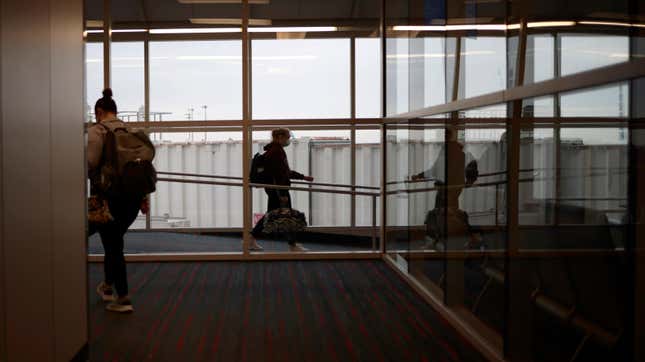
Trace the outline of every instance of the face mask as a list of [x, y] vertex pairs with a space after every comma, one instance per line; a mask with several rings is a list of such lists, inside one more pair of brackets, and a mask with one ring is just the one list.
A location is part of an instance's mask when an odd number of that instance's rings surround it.
[[292, 131], [290, 131], [289, 134], [289, 138], [285, 143], [284, 147], [288, 147], [291, 143], [291, 141], [294, 137], [294, 135]]

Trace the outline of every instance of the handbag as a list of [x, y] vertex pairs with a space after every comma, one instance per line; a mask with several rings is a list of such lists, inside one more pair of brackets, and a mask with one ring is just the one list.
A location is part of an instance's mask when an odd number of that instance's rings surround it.
[[271, 211], [265, 215], [263, 227], [263, 233], [267, 234], [284, 233], [295, 233], [304, 231], [307, 225], [306, 219], [304, 214], [298, 210], [287, 208], [280, 208]]
[[110, 212], [108, 203], [106, 199], [98, 195], [91, 195], [88, 200], [88, 222], [91, 224], [105, 224], [113, 220], [113, 216]]

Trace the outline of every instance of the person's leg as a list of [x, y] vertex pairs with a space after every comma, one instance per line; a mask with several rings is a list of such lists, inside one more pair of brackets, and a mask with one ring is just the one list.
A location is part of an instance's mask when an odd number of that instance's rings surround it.
[[268, 214], [271, 210], [272, 211], [281, 207], [280, 197], [280, 193], [276, 190], [267, 190], [268, 199], [267, 212]]
[[109, 229], [101, 230], [99, 232], [101, 240], [104, 250], [104, 280], [107, 285], [113, 286], [115, 281], [114, 270], [114, 256], [115, 252], [110, 241], [111, 237], [108, 231]]
[[[110, 201], [110, 209], [113, 216], [114, 220], [109, 229], [105, 231], [106, 235], [106, 239], [103, 244], [110, 244], [107, 248], [111, 250], [110, 265], [111, 272], [114, 279], [114, 283], [119, 299], [115, 304], [108, 306], [108, 309], [121, 312], [126, 311], [132, 311], [132, 307], [128, 299], [129, 291], [127, 277], [127, 269], [124, 254], [124, 236], [127, 231], [138, 215], [141, 201], [138, 197], [129, 200], [115, 199]], [[119, 305], [127, 302], [127, 305]]]
[[[266, 214], [255, 224], [251, 232], [252, 238], [249, 245], [250, 250], [255, 251], [262, 251], [263, 247], [257, 243], [257, 239], [263, 235], [263, 227]], [[267, 194], [268, 198], [268, 208], [267, 213], [271, 210], [271, 206], [273, 202], [272, 196], [273, 192], [270, 190], [265, 189], [265, 193]]]
[[[273, 190], [269, 190], [265, 189], [265, 193], [267, 194], [268, 198], [268, 202], [267, 211], [263, 217], [258, 221], [251, 232], [252, 236], [256, 239], [262, 235], [263, 226], [266, 214], [274, 209], [272, 207], [275, 202], [274, 197], [275, 192]], [[259, 246], [253, 239], [252, 245]]]
[[104, 281], [97, 286], [96, 290], [103, 301], [114, 301], [116, 297], [114, 290], [115, 277], [114, 274], [114, 255], [115, 253], [112, 247], [113, 243], [109, 242], [110, 238], [109, 233], [104, 232], [107, 229], [97, 228], [104, 248]]

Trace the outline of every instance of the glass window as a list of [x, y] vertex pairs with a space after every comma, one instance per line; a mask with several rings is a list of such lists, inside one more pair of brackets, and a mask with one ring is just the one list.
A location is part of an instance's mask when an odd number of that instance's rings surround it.
[[104, 83], [103, 70], [103, 43], [85, 43], [85, 67], [86, 91], [85, 110], [86, 116], [85, 118], [87, 122], [94, 122], [94, 105], [97, 99], [101, 98]]
[[407, 112], [409, 109], [409, 61], [409, 39], [401, 37], [397, 38], [386, 38], [386, 83], [387, 87], [386, 92], [386, 110], [388, 116]]
[[150, 102], [151, 120], [226, 120], [242, 118], [242, 83], [241, 40], [222, 40], [220, 41], [171, 41], [150, 43]]
[[[357, 188], [357, 191], [363, 191], [380, 193], [381, 168], [381, 131], [378, 129], [365, 129], [363, 130], [356, 130], [356, 160], [355, 165], [356, 185], [370, 188]], [[372, 226], [372, 210], [376, 209], [376, 225], [380, 224], [380, 198], [373, 199], [371, 196], [356, 196], [356, 226]], [[376, 203], [375, 208], [372, 202]]]
[[286, 40], [262, 39], [252, 41], [252, 71], [253, 119], [308, 118], [348, 118], [350, 114], [350, 63], [350, 46], [349, 39], [290, 39]]
[[629, 61], [629, 36], [596, 34], [560, 34], [560, 39], [561, 75], [567, 75], [593, 69], [618, 63]]
[[111, 77], [114, 99], [118, 107], [118, 117], [125, 121], [143, 121], [145, 116], [144, 62], [144, 51], [143, 42], [113, 42], [111, 45], [111, 66], [112, 70]]
[[446, 86], [446, 68], [445, 53], [446, 45], [444, 37], [428, 37], [424, 39], [424, 51], [422, 56], [424, 67], [424, 77], [425, 75], [424, 88], [425, 98], [424, 103], [424, 107], [428, 107], [445, 103], [447, 101]]
[[527, 36], [524, 84], [530, 84], [554, 78], [555, 66], [555, 43], [554, 36], [547, 34], [532, 34]]
[[[161, 177], [214, 181], [241, 182], [242, 170], [242, 132], [183, 132], [181, 133], [164, 133], [150, 135], [156, 148], [155, 166]], [[153, 228], [196, 227], [202, 228], [209, 227], [238, 228], [242, 226], [242, 187], [203, 185], [191, 183], [167, 182], [159, 182], [155, 193], [151, 195], [151, 217], [153, 221]], [[184, 173], [212, 176], [208, 178], [192, 176], [167, 175], [163, 172]], [[211, 178], [214, 176], [223, 176], [223, 179]], [[240, 179], [229, 179], [235, 177]]]
[[542, 96], [544, 97], [539, 97], [527, 99], [523, 100], [522, 105], [522, 111], [521, 116], [524, 118], [536, 118], [553, 117], [555, 114], [554, 96]]
[[463, 70], [464, 77], [460, 77], [460, 81], [459, 98], [468, 98], [505, 89], [507, 72], [506, 67], [506, 38], [502, 37], [489, 37], [479, 36], [477, 37], [469, 37], [462, 39], [461, 60], [461, 66]]
[[574, 91], [560, 95], [560, 99], [561, 117], [627, 117], [629, 110], [629, 87], [628, 83], [617, 84]]
[[355, 44], [355, 55], [356, 63], [355, 68], [356, 96], [356, 118], [377, 118], [381, 116], [381, 100], [382, 96], [381, 91], [381, 52], [380, 39], [376, 38], [357, 38]]
[[[338, 251], [371, 250], [377, 238], [377, 233], [367, 233], [371, 230], [341, 230], [337, 227], [349, 227], [351, 223], [352, 197], [348, 194], [341, 194], [319, 191], [321, 189], [347, 192], [352, 190], [351, 183], [351, 149], [350, 132], [346, 130], [293, 130], [294, 139], [285, 150], [290, 168], [305, 175], [314, 176], [314, 184], [301, 180], [292, 180], [292, 187], [312, 187], [319, 190], [311, 192], [298, 190], [289, 191], [293, 208], [304, 213], [309, 227], [299, 240], [308, 249], [318, 251]], [[357, 156], [361, 155], [365, 167], [357, 169], [356, 179], [368, 183], [374, 182], [373, 175], [375, 170], [370, 166], [378, 162], [379, 153], [373, 150], [379, 146], [371, 142], [379, 137], [369, 130], [361, 136], [362, 143], [357, 146]], [[252, 192], [253, 204], [252, 219], [254, 226], [268, 210], [268, 196], [264, 189], [254, 188]], [[357, 225], [372, 226], [372, 201], [369, 195], [362, 198], [357, 198]], [[260, 152], [271, 140], [270, 130], [253, 131], [253, 146], [252, 153]], [[260, 240], [261, 245], [269, 245], [269, 250], [280, 251], [287, 249], [284, 240], [277, 244], [267, 240]], [[313, 235], [322, 233], [332, 235], [324, 240]], [[372, 191], [361, 189], [357, 191]]]

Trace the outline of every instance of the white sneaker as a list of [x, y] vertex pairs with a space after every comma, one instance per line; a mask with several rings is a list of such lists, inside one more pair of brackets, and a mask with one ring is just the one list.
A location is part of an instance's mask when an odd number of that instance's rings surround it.
[[112, 286], [111, 286], [104, 282], [101, 282], [97, 287], [96, 292], [97, 290], [97, 293], [101, 298], [104, 302], [112, 302], [116, 301], [116, 295], [113, 290]]
[[249, 246], [249, 250], [252, 251], [263, 251], [264, 249], [262, 246], [257, 243], [257, 241], [251, 241], [250, 245]]
[[109, 311], [121, 313], [132, 313], [134, 310], [131, 302], [129, 298], [130, 297], [125, 296], [125, 297], [118, 298], [118, 299], [110, 303], [105, 308]]
[[300, 244], [298, 243], [294, 243], [296, 244], [289, 245], [289, 250], [292, 252], [305, 252], [309, 250]]

